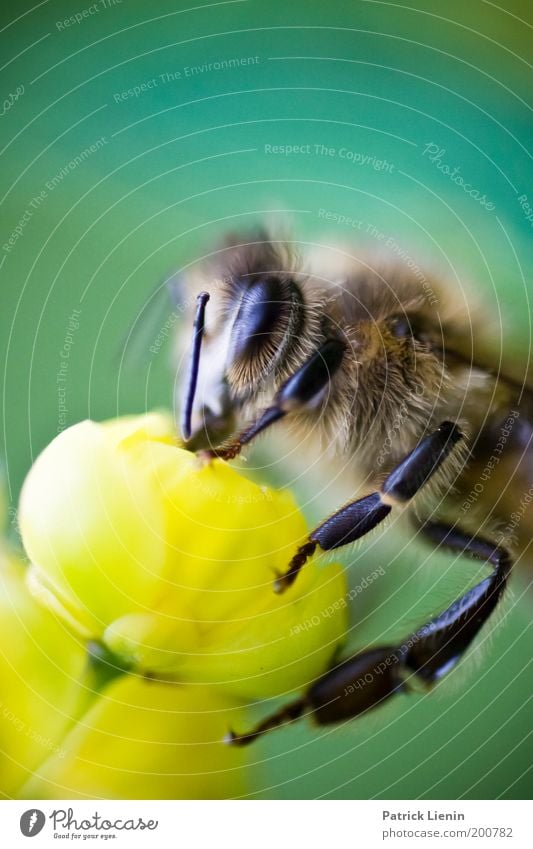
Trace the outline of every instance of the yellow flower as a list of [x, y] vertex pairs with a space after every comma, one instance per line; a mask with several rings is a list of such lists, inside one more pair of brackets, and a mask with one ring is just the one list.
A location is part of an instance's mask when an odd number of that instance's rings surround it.
[[311, 559], [292, 588], [281, 597], [272, 592], [273, 577], [286, 567], [297, 545], [306, 538], [306, 526], [290, 494], [260, 487], [220, 460], [207, 465], [177, 445], [171, 416], [150, 414], [103, 423], [83, 422], [60, 434], [43, 452], [28, 475], [21, 497], [19, 521], [24, 544], [32, 564], [28, 579], [32, 592], [65, 620], [84, 639], [98, 640], [134, 669], [194, 685], [209, 684], [236, 698], [255, 699], [300, 691], [325, 670], [345, 631], [345, 609], [338, 604], [332, 615], [322, 615], [346, 593], [340, 566], [321, 568]]
[[82, 683], [87, 664], [86, 647], [46, 610], [39, 606], [28, 593], [24, 583], [25, 568], [2, 547], [0, 555], [0, 792], [7, 797], [17, 796], [20, 789], [42, 762], [54, 755], [62, 755], [62, 739], [85, 704], [87, 694]]
[[246, 794], [246, 750], [225, 746], [222, 740], [231, 727], [246, 727], [245, 703], [300, 691], [325, 670], [345, 633], [344, 580], [339, 566], [322, 569], [311, 559], [292, 588], [281, 597], [273, 592], [273, 578], [285, 569], [296, 547], [306, 538], [306, 526], [290, 494], [260, 487], [221, 461], [203, 464], [177, 444], [172, 418], [160, 413], [97, 423], [85, 421], [65, 431], [48, 446], [31, 469], [20, 496], [19, 525], [30, 563], [26, 570], [6, 557], [0, 573], [4, 581], [0, 628], [0, 716], [0, 742], [9, 763], [0, 780], [0, 791], [24, 798], [214, 798]]
[[102, 686], [98, 662], [91, 659], [86, 646], [53, 612], [38, 604], [27, 591], [24, 581], [25, 568], [10, 553], [0, 552], [0, 795], [5, 798], [127, 798], [222, 798], [246, 793], [244, 753], [221, 742], [229, 726], [243, 722], [242, 711], [223, 693], [205, 687], [171, 686], [146, 680], [134, 675], [122, 675]]
[[202, 686], [171, 686], [155, 682], [149, 683], [132, 675], [126, 675], [112, 681], [61, 743], [61, 749], [48, 758], [22, 788], [19, 795], [23, 798], [70, 799], [96, 798], [141, 799], [214, 799], [240, 796], [246, 793], [247, 757], [243, 750], [224, 745], [223, 738], [229, 724], [243, 723], [242, 713], [223, 692]]

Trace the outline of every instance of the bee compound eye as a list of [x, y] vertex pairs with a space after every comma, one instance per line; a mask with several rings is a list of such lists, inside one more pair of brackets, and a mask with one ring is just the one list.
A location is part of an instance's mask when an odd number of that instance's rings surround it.
[[264, 346], [271, 344], [276, 334], [288, 324], [291, 302], [282, 281], [274, 277], [266, 277], [255, 280], [244, 292], [232, 329], [228, 359], [229, 364], [247, 359], [257, 354]]
[[412, 322], [406, 314], [402, 314], [394, 317], [390, 320], [389, 325], [391, 331], [394, 336], [398, 338], [406, 338], [414, 335]]
[[425, 343], [429, 341], [429, 336], [427, 332], [423, 327], [418, 317], [402, 313], [392, 318], [389, 322], [389, 327], [393, 336], [397, 338], [410, 339]]

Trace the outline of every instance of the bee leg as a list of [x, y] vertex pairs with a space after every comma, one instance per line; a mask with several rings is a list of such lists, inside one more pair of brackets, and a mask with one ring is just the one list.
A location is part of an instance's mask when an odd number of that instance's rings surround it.
[[410, 501], [450, 454], [456, 443], [463, 438], [458, 426], [451, 422], [443, 422], [437, 430], [422, 439], [416, 447], [387, 477], [380, 490], [350, 503], [339, 510], [313, 531], [305, 544], [300, 547], [292, 559], [286, 572], [276, 579], [274, 586], [276, 592], [282, 592], [293, 584], [301, 568], [318, 547], [325, 551], [329, 551], [356, 541], [370, 531], [386, 518], [394, 505]]
[[325, 725], [348, 720], [380, 706], [392, 696], [413, 689], [416, 680], [427, 687], [437, 682], [454, 667], [494, 611], [503, 595], [512, 566], [511, 557], [505, 549], [481, 537], [471, 536], [441, 523], [430, 522], [423, 526], [423, 530], [434, 544], [444, 546], [490, 564], [493, 568], [492, 574], [464, 594], [442, 613], [431, 620], [396, 646], [378, 647], [361, 652], [337, 664], [314, 683], [300, 701], [296, 702], [263, 721], [249, 732], [239, 735], [232, 732], [227, 741], [242, 745], [248, 744], [267, 731], [303, 715], [309, 715], [317, 725]]
[[328, 672], [311, 687], [306, 696], [306, 702], [317, 724], [327, 724], [350, 718], [379, 706], [392, 695], [412, 689], [417, 680], [427, 687], [435, 683], [454, 667], [494, 611], [502, 597], [512, 566], [511, 557], [505, 549], [481, 537], [471, 536], [442, 523], [426, 523], [425, 530], [434, 543], [441, 544], [491, 565], [492, 573], [450, 605], [445, 611], [435, 617], [395, 647], [380, 647], [362, 652], [341, 663]]
[[398, 651], [391, 647], [380, 647], [363, 652], [336, 665], [315, 682], [301, 699], [292, 703], [259, 723], [250, 731], [240, 734], [231, 731], [226, 737], [226, 742], [238, 745], [247, 745], [265, 733], [307, 715], [320, 725], [339, 722], [344, 719], [350, 719], [383, 702], [390, 696], [405, 689], [400, 672], [400, 657]]
[[485, 562], [493, 567], [492, 574], [472, 588], [440, 615], [417, 633], [423, 636], [413, 648], [410, 654], [410, 662], [416, 674], [428, 681], [438, 680], [452, 668], [495, 610], [503, 595], [513, 564], [508, 550], [485, 538], [468, 534], [457, 528], [441, 522], [427, 521], [421, 528], [422, 534], [437, 547], [443, 547]]
[[345, 349], [344, 343], [337, 339], [329, 339], [317, 350], [309, 358], [294, 374], [289, 377], [277, 392], [272, 404], [253, 422], [231, 441], [218, 448], [201, 453], [227, 460], [235, 458], [246, 444], [277, 421], [289, 413], [317, 407], [327, 394], [332, 377], [340, 367]]
[[305, 699], [299, 699], [287, 705], [261, 722], [251, 731], [243, 734], [239, 734], [230, 729], [225, 738], [226, 743], [243, 746], [252, 742], [267, 732], [275, 729], [285, 724], [295, 721], [301, 717], [306, 707]]

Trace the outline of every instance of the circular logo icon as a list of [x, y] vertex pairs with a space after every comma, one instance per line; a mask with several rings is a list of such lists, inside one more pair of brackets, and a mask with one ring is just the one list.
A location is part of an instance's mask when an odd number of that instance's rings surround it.
[[41, 810], [35, 809], [30, 809], [23, 813], [20, 819], [20, 829], [23, 835], [27, 837], [33, 837], [40, 833], [45, 824], [46, 819], [45, 815]]

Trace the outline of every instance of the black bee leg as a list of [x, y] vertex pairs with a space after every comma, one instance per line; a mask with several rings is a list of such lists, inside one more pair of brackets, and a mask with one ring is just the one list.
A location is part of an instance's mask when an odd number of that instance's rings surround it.
[[291, 412], [318, 407], [326, 397], [332, 377], [340, 367], [345, 349], [344, 343], [336, 339], [329, 339], [281, 386], [274, 399], [273, 404], [262, 413], [257, 420], [244, 429], [237, 437], [217, 448], [202, 452], [205, 455], [230, 460], [237, 456], [245, 445], [271, 425]]
[[258, 724], [250, 733], [238, 734], [231, 730], [228, 733], [225, 738], [225, 742], [238, 745], [246, 745], [250, 743], [267, 732], [275, 729], [283, 725], [299, 719], [305, 711], [306, 705], [304, 698], [290, 703]]
[[417, 681], [426, 687], [438, 681], [454, 667], [494, 611], [503, 595], [512, 566], [511, 558], [506, 550], [482, 538], [468, 535], [441, 523], [428, 523], [422, 528], [434, 544], [445, 546], [490, 564], [493, 568], [492, 574], [463, 595], [442, 613], [431, 620], [396, 646], [378, 647], [364, 651], [338, 664], [315, 682], [301, 700], [293, 703], [260, 723], [257, 727], [242, 735], [231, 733], [227, 741], [242, 745], [248, 744], [267, 731], [307, 714], [320, 726], [351, 719], [381, 705], [393, 695], [415, 689]]
[[231, 730], [226, 737], [226, 742], [238, 745], [247, 745], [269, 731], [296, 720], [303, 716], [309, 716], [319, 725], [329, 724], [352, 718], [384, 702], [388, 697], [405, 689], [401, 674], [401, 662], [400, 653], [391, 646], [372, 649], [361, 653], [338, 664], [316, 681], [301, 699], [290, 704], [259, 723], [256, 727], [245, 733], [239, 734]]
[[340, 509], [312, 532], [307, 542], [299, 549], [292, 559], [286, 572], [276, 579], [274, 586], [276, 592], [282, 592], [293, 584], [301, 568], [318, 547], [325, 551], [332, 550], [358, 540], [386, 518], [395, 504], [402, 504], [410, 501], [447, 458], [457, 442], [463, 438], [458, 426], [451, 422], [443, 422], [437, 430], [422, 439], [416, 447], [387, 477], [380, 490], [357, 500]]
[[422, 533], [436, 547], [443, 547], [485, 562], [493, 567], [492, 574], [472, 588], [445, 611], [417, 633], [421, 636], [411, 650], [409, 657], [410, 666], [417, 675], [429, 682], [439, 679], [452, 668], [497, 607], [503, 595], [513, 565], [511, 557], [506, 549], [482, 537], [474, 536], [441, 522], [427, 521], [421, 528]]

